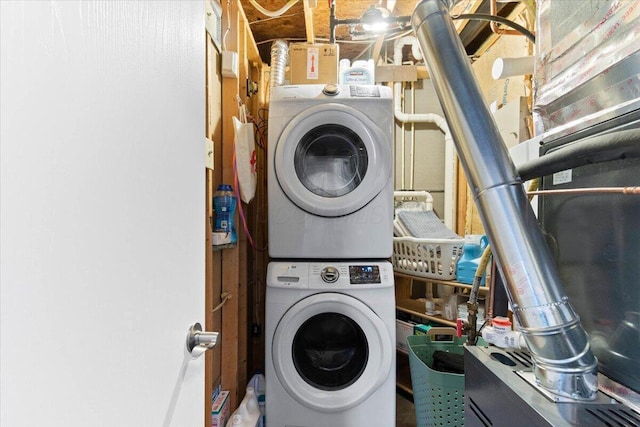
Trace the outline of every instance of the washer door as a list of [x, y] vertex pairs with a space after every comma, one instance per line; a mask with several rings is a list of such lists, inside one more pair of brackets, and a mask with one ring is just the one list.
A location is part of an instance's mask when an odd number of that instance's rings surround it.
[[362, 402], [382, 384], [390, 373], [392, 366], [392, 352], [396, 350], [384, 322], [367, 306], [353, 297], [336, 293], [323, 293], [310, 296], [298, 302], [287, 311], [275, 329], [272, 346], [272, 359], [278, 380], [289, 395], [303, 405], [321, 411], [339, 411], [351, 408]]
[[314, 215], [332, 217], [347, 215], [359, 210], [372, 200], [384, 187], [391, 175], [392, 163], [391, 142], [379, 126], [358, 110], [341, 104], [330, 103], [311, 107], [298, 114], [284, 129], [275, 149], [274, 168], [280, 186], [289, 199], [302, 209]]

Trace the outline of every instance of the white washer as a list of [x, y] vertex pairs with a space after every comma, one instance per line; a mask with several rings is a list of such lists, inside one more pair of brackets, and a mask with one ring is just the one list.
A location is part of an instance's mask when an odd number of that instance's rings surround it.
[[387, 262], [344, 262], [271, 262], [268, 267], [266, 298], [266, 424], [270, 427], [322, 427], [395, 426], [395, 297], [392, 265]]
[[393, 186], [393, 110], [391, 89], [383, 86], [303, 85], [274, 87], [270, 96], [268, 143], [269, 249], [272, 258], [336, 259], [382, 259], [392, 256]]

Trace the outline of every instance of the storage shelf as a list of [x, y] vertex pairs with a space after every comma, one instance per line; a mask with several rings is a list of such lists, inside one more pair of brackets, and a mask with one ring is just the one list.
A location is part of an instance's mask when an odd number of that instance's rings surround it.
[[[394, 272], [394, 276], [398, 277], [402, 277], [407, 279], [414, 280], [431, 283], [446, 285], [458, 288], [470, 290], [472, 289], [472, 285], [460, 283], [455, 281], [451, 281], [429, 278], [422, 277], [410, 275], [398, 272]], [[489, 291], [489, 286], [480, 286], [478, 290], [479, 293], [485, 293]]]
[[[421, 277], [394, 271], [395, 283], [396, 310], [405, 313], [446, 326], [456, 328], [456, 320], [450, 320], [438, 315], [430, 315], [425, 312], [425, 307], [424, 300], [418, 300], [415, 295], [412, 298], [412, 286], [414, 282], [448, 286], [454, 288], [462, 289], [468, 291], [472, 290], [472, 285], [460, 283], [455, 281]], [[410, 371], [408, 373], [408, 358], [407, 354], [398, 350], [397, 353], [397, 370], [396, 383], [398, 388], [412, 394]], [[490, 290], [490, 286], [479, 286], [478, 294], [487, 294]]]
[[410, 314], [448, 326], [456, 327], [456, 322], [444, 318], [440, 316], [426, 314], [424, 311], [424, 305], [418, 301], [411, 299], [402, 299], [400, 300], [396, 300], [396, 309], [403, 312]]

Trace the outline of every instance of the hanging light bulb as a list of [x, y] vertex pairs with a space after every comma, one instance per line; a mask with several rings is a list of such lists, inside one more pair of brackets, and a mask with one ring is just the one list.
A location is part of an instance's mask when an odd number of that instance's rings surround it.
[[381, 8], [371, 5], [363, 14], [360, 20], [364, 30], [372, 32], [379, 32], [384, 31], [388, 28], [388, 24], [384, 19], [389, 15], [387, 11]]

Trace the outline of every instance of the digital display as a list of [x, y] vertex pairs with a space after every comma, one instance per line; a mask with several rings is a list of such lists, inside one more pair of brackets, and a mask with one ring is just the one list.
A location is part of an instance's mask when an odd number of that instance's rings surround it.
[[379, 266], [363, 265], [350, 265], [349, 268], [350, 283], [355, 285], [362, 284], [372, 284], [381, 283], [380, 273]]

